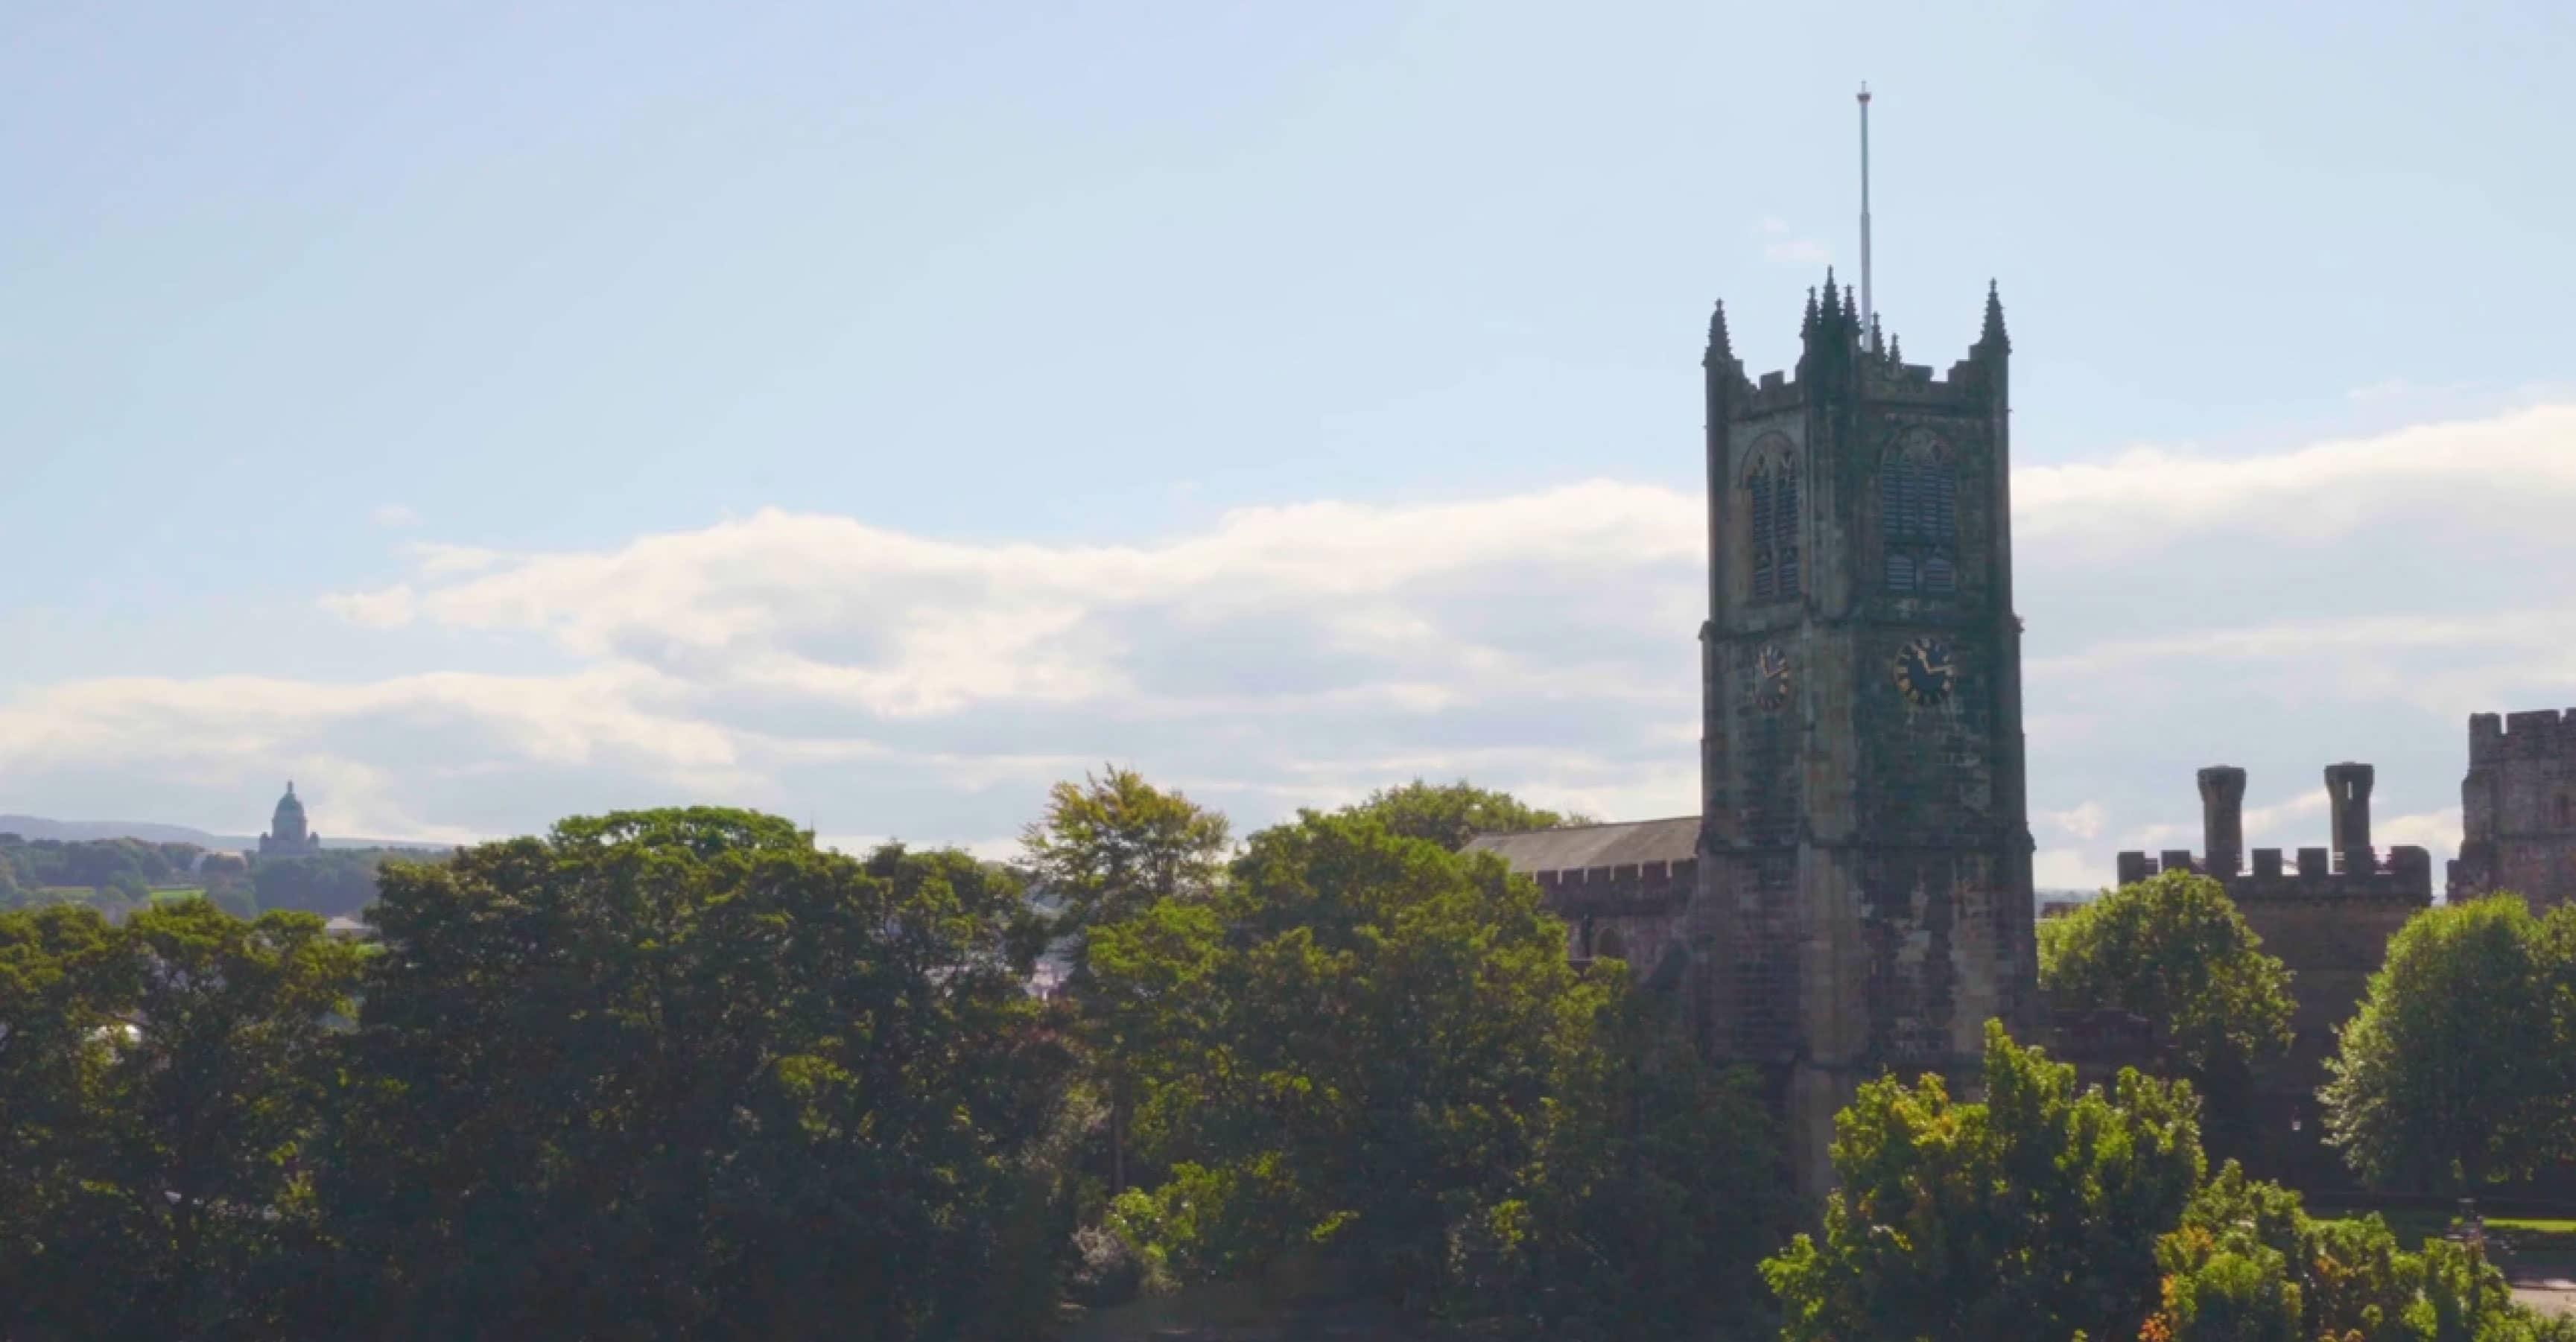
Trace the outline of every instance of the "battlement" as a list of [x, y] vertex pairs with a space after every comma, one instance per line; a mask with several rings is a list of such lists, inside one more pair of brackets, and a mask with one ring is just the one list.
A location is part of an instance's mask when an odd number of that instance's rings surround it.
[[1696, 859], [1685, 859], [1539, 871], [1533, 874], [1549, 907], [1560, 914], [1624, 914], [1666, 911], [1687, 900], [1696, 883]]
[[2419, 846], [2398, 846], [2386, 850], [2360, 849], [2339, 856], [2322, 847], [2298, 848], [2291, 863], [2285, 864], [2282, 848], [2253, 848], [2251, 872], [2221, 872], [2187, 850], [2168, 850], [2152, 856], [2140, 850], [2117, 854], [2117, 884], [2134, 884], [2164, 872], [2182, 871], [2219, 879], [2236, 904], [2328, 901], [2424, 906], [2430, 903], [2432, 867], [2429, 852]]
[[[1990, 391], [1981, 366], [1973, 359], [1958, 361], [1943, 375], [1928, 365], [1894, 363], [1853, 352], [1864, 363], [1860, 389], [1864, 398], [1972, 408], [1983, 406]], [[1806, 405], [1809, 385], [1792, 370], [1762, 373], [1758, 382], [1738, 376], [1734, 393], [1728, 400], [1731, 419], [1756, 419]]]
[[1733, 355], [1721, 305], [1711, 317], [1709, 346], [1703, 365], [1710, 371], [1712, 402], [1723, 401], [1730, 419], [1751, 419], [1806, 405], [1814, 379], [1843, 391], [1857, 389], [1864, 398], [1961, 407], [1983, 407], [2000, 386], [2001, 361], [2009, 352], [1999, 301], [1990, 287], [1983, 329], [1968, 355], [1937, 375], [1934, 366], [1904, 362], [1899, 341], [1890, 335], [1880, 345], [1874, 325], [1865, 333], [1850, 291], [1838, 291], [1829, 270], [1820, 301], [1812, 290], [1801, 332], [1803, 354], [1795, 370], [1762, 373], [1755, 381]]
[[2549, 709], [2503, 714], [2473, 714], [2469, 721], [2469, 752], [2471, 766], [2510, 760], [2576, 758], [2576, 709]]
[[2186, 871], [2220, 880], [2237, 904], [2332, 901], [2420, 906], [2430, 903], [2431, 866], [2427, 850], [2404, 845], [2380, 854], [2371, 844], [2370, 802], [2376, 770], [2367, 763], [2344, 762], [2326, 766], [2322, 777], [2328, 793], [2331, 846], [2296, 848], [2294, 865], [2286, 865], [2280, 848], [2253, 849], [2250, 872], [2244, 868], [2242, 809], [2247, 771], [2227, 764], [2200, 769], [2196, 778], [2203, 805], [2204, 855], [2197, 857], [2188, 850], [2167, 850], [2152, 858], [2142, 851], [2117, 854], [2118, 883], [2126, 886], [2163, 872]]

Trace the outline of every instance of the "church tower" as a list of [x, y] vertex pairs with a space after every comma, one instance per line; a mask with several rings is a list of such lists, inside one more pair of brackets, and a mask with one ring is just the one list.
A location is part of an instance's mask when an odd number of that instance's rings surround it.
[[1698, 961], [1697, 1011], [1710, 1054], [1763, 1067], [1787, 1116], [1796, 1182], [1809, 1193], [1829, 1187], [1831, 1119], [1860, 1083], [1888, 1071], [1974, 1080], [1988, 1018], [2030, 1039], [2039, 1027], [2017, 619], [2013, 608], [2009, 492], [2008, 344], [1999, 300], [1990, 287], [1980, 338], [1945, 376], [1903, 362], [1828, 275], [1821, 295], [1810, 293], [1795, 373], [1748, 380], [1731, 350], [1722, 307], [1711, 322], [1706, 368], [1710, 616], [1703, 629], [1703, 811], [1688, 934]]

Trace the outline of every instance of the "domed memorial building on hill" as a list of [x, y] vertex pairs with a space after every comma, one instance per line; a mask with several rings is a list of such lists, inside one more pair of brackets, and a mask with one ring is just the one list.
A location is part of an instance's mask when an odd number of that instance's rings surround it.
[[270, 831], [259, 838], [258, 852], [261, 857], [281, 857], [311, 855], [320, 852], [322, 847], [320, 835], [308, 832], [307, 818], [302, 804], [295, 794], [293, 782], [289, 781], [284, 794], [277, 803]]

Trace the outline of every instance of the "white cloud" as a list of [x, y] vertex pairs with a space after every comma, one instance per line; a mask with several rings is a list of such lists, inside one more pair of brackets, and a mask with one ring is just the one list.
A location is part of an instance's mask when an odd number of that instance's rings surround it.
[[2177, 530], [2210, 533], [2264, 533], [2319, 540], [2348, 536], [2366, 525], [2450, 507], [2470, 509], [2487, 528], [2554, 536], [2564, 529], [2563, 503], [2576, 493], [2576, 404], [2535, 406], [2498, 417], [2412, 427], [2368, 438], [2323, 443], [2276, 454], [2225, 459], [2154, 447], [2133, 448], [2107, 461], [2022, 468], [2013, 475], [2017, 543], [2052, 542], [2094, 551], [2151, 545]]
[[[1229, 809], [1247, 826], [1406, 778], [1463, 776], [1609, 819], [1685, 814], [1695, 805], [1703, 507], [1695, 492], [1594, 480], [1530, 493], [1397, 507], [1325, 502], [1239, 510], [1190, 535], [1137, 545], [972, 544], [926, 538], [851, 518], [778, 510], [593, 551], [523, 553], [409, 542], [402, 581], [314, 597], [360, 639], [393, 627], [470, 668], [502, 631], [543, 661], [349, 683], [284, 675], [104, 679], [22, 687], [0, 700], [0, 805], [90, 787], [206, 811], [223, 788], [263, 795], [287, 766], [347, 799], [316, 819], [339, 833], [398, 823], [422, 834], [526, 831], [567, 812], [680, 798], [845, 817], [847, 832], [977, 842], [1016, 832], [1051, 781], [1117, 759]], [[2198, 846], [2194, 767], [2225, 760], [2254, 772], [2248, 842], [2322, 843], [2320, 766], [2347, 757], [2380, 762], [2381, 837], [2448, 851], [2466, 712], [2565, 702], [2576, 677], [2576, 616], [2556, 578], [2576, 563], [2576, 404], [2225, 460], [2140, 448], [2101, 464], [2025, 467], [2014, 480], [2033, 804], [2048, 885], [2086, 886], [2108, 878], [2111, 847]]]
[[2376, 819], [2373, 825], [2373, 841], [2377, 847], [2420, 846], [2443, 856], [2453, 855], [2462, 833], [2462, 813], [2459, 807], [2454, 806], [2427, 812]]
[[2099, 837], [2105, 827], [2108, 817], [2107, 809], [2098, 801], [2087, 801], [2075, 807], [2061, 811], [2040, 811], [2034, 817], [2043, 824], [2053, 826], [2074, 839], [2091, 840]]
[[406, 528], [417, 525], [420, 519], [414, 509], [400, 503], [388, 503], [375, 507], [370, 514], [371, 521], [377, 526], [391, 529]]
[[2041, 848], [2033, 854], [2033, 885], [2038, 890], [2093, 890], [2108, 884], [2108, 878], [2100, 863], [2083, 850], [2064, 848]]
[[352, 623], [371, 628], [385, 629], [402, 627], [411, 623], [415, 610], [414, 592], [407, 583], [371, 592], [326, 594], [318, 600], [323, 609]]
[[1775, 264], [1807, 266], [1827, 265], [1834, 259], [1830, 248], [1817, 239], [1796, 235], [1788, 221], [1776, 216], [1765, 216], [1754, 225], [1753, 231], [1763, 239], [1763, 254], [1766, 261]]

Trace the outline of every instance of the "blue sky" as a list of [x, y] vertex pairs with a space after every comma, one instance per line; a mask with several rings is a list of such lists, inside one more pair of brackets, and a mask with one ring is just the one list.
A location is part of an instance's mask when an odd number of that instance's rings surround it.
[[726, 798], [773, 807], [839, 834], [998, 844], [1083, 760], [1127, 759], [1258, 821], [1416, 773], [1463, 774], [1622, 817], [1689, 809], [1696, 664], [1687, 506], [1700, 487], [1696, 358], [1709, 300], [1723, 295], [1749, 366], [1787, 365], [1804, 288], [1855, 260], [1853, 84], [1874, 87], [1878, 306], [1918, 363], [1958, 357], [1997, 278], [2012, 322], [2034, 786], [2046, 874], [2106, 877], [2114, 847], [2180, 841], [2197, 764], [2245, 763], [2284, 844], [2323, 842], [2317, 770], [2335, 758], [2379, 761], [2381, 814], [2447, 848], [2468, 711], [2576, 704], [2568, 571], [2576, 196], [2555, 85], [2576, 54], [2565, 6], [1469, 4], [21, 6], [0, 15], [0, 540], [0, 809], [250, 828], [292, 772], [326, 832], [494, 835], [607, 805]]

